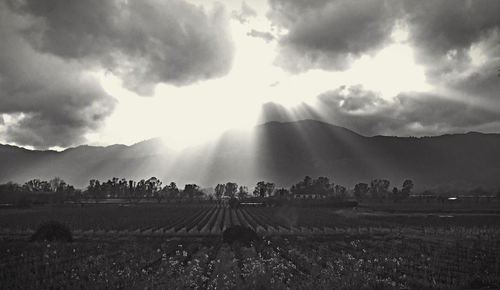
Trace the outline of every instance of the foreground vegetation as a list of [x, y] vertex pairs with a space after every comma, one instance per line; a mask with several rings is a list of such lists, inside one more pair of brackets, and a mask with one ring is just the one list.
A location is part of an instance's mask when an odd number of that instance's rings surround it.
[[[264, 207], [242, 206], [231, 208], [227, 204], [207, 203], [186, 203], [166, 204], [145, 203], [141, 204], [79, 204], [43, 206], [26, 209], [5, 209], [0, 211], [0, 289], [93, 288], [159, 289], [170, 288], [221, 289], [285, 289], [289, 288], [332, 289], [443, 289], [500, 287], [500, 220], [496, 214], [468, 213], [435, 214], [393, 213], [373, 211], [378, 205], [371, 208], [343, 209], [300, 207]], [[38, 224], [54, 219], [67, 225], [73, 234], [74, 242], [28, 242]], [[239, 243], [227, 244], [222, 241], [222, 231], [236, 225], [241, 225], [255, 230], [260, 238], [249, 247]], [[424, 201], [419, 209], [427, 207]]]
[[365, 234], [337, 235], [326, 237], [266, 237], [248, 248], [240, 244], [224, 244], [217, 238], [161, 238], [114, 240], [94, 240], [80, 239], [72, 243], [36, 243], [3, 241], [1, 249], [0, 284], [3, 289], [92, 288], [161, 289], [168, 288], [220, 289], [306, 289], [446, 289], [492, 287], [500, 287], [500, 246], [498, 240], [499, 232], [477, 233], [467, 236], [441, 231], [435, 234], [416, 237], [412, 236], [390, 234], [370, 235]]
[[[413, 182], [407, 179], [401, 187], [389, 191], [389, 181], [375, 179], [369, 184], [359, 183], [352, 190], [336, 184], [324, 177], [313, 179], [307, 176], [289, 189], [277, 188], [270, 182], [259, 181], [251, 193], [244, 187], [232, 182], [217, 185], [213, 190], [201, 189], [195, 184], [187, 184], [181, 191], [174, 182], [162, 187], [162, 182], [154, 177], [137, 182], [114, 178], [104, 182], [92, 179], [86, 189], [78, 190], [57, 178], [47, 182], [33, 179], [21, 186], [11, 183], [0, 186], [0, 198], [12, 202], [0, 208], [0, 289], [83, 289], [94, 288], [157, 289], [174, 288], [219, 289], [424, 289], [500, 288], [500, 199], [493, 194], [478, 190], [471, 196], [412, 194]], [[254, 239], [249, 243], [240, 242], [237, 236], [227, 237], [236, 232], [247, 232]], [[58, 241], [48, 241], [57, 236], [62, 238]]]

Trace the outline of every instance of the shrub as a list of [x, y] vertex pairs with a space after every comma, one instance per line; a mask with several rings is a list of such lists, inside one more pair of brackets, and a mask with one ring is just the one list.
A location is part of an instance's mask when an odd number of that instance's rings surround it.
[[68, 226], [62, 223], [55, 221], [50, 221], [40, 225], [36, 231], [32, 236], [30, 241], [56, 241], [71, 242], [73, 239], [72, 233]]
[[227, 228], [223, 233], [223, 242], [230, 244], [237, 242], [241, 243], [246, 246], [251, 246], [253, 242], [257, 242], [258, 240], [258, 236], [256, 232], [250, 228], [242, 226], [237, 225]]

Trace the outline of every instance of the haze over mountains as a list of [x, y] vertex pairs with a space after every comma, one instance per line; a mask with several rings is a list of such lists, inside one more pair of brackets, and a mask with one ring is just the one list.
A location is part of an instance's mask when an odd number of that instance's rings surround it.
[[177, 152], [169, 149], [158, 139], [152, 139], [129, 146], [115, 145], [105, 147], [81, 146], [60, 152], [50, 151], [34, 151], [7, 145], [0, 145], [0, 182], [14, 181], [21, 183], [33, 178], [49, 179], [57, 175], [77, 187], [85, 187], [92, 178], [103, 180], [116, 176], [136, 180], [156, 176], [165, 183], [174, 181], [181, 185], [188, 183], [196, 183], [203, 186], [213, 186], [218, 183], [233, 181], [252, 187], [259, 180], [266, 180], [287, 187], [302, 179], [305, 175], [329, 177], [333, 182], [351, 187], [357, 182], [368, 182], [375, 178], [389, 179], [392, 186], [401, 186], [402, 181], [407, 178], [413, 179], [417, 189], [444, 187], [455, 188], [500, 187], [500, 134], [469, 133], [417, 138], [411, 137], [363, 136], [344, 128], [313, 120], [283, 123], [272, 122], [257, 126], [248, 132], [228, 131], [216, 141]]

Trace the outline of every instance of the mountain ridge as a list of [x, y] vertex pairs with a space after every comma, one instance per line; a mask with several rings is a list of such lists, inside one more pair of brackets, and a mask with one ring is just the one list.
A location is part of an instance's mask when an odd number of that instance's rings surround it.
[[[346, 130], [356, 134], [360, 136], [369, 138], [376, 137], [406, 138], [414, 138], [418, 139], [425, 138], [442, 137], [446, 136], [465, 135], [473, 134], [480, 135], [493, 135], [500, 136], [500, 133], [490, 133], [475, 131], [469, 131], [462, 133], [448, 133], [440, 135], [409, 136], [385, 135], [378, 135], [369, 136], [363, 135], [350, 129], [340, 126], [322, 121], [311, 119], [302, 119], [304, 120], [292, 121], [271, 121], [256, 125], [255, 127], [263, 127], [268, 125], [281, 124], [287, 124], [308, 122], [312, 122], [327, 125], [329, 126]], [[154, 141], [158, 141], [162, 137], [153, 137], [153, 138], [142, 140], [132, 144], [128, 145], [122, 143], [118, 143], [106, 145], [97, 145], [83, 144], [70, 147], [66, 148], [63, 150], [59, 151], [47, 149], [48, 150], [33, 149], [29, 149], [19, 145], [5, 144], [0, 143], [0, 148], [5, 147], [9, 147], [23, 149], [27, 151], [46, 152], [63, 152], [74, 149], [77, 149], [81, 147], [94, 148], [100, 148], [104, 149], [117, 146], [128, 147], [128, 148], [133, 147], [140, 144], [147, 143]]]
[[258, 125], [248, 132], [233, 130], [225, 132], [217, 141], [176, 151], [168, 149], [159, 138], [148, 139], [131, 145], [115, 144], [108, 146], [95, 146], [83, 145], [70, 148], [60, 152], [31, 150], [11, 145], [0, 145], [0, 182], [14, 181], [22, 183], [32, 178], [49, 179], [57, 175], [78, 187], [84, 187], [92, 177], [103, 180], [116, 176], [134, 180], [156, 176], [165, 182], [175, 181], [179, 183], [196, 183], [203, 186], [212, 186], [218, 183], [232, 181], [251, 186], [258, 180], [268, 180], [287, 187], [308, 175], [313, 176], [326, 176], [338, 183], [352, 187], [356, 182], [368, 182], [375, 178], [388, 178], [394, 186], [398, 186], [406, 178], [414, 179], [417, 187], [422, 189], [442, 186], [459, 187], [499, 187], [500, 182], [496, 177], [500, 175], [500, 134], [475, 132], [416, 137], [380, 136], [364, 136], [346, 128], [315, 120], [303, 120], [294, 122], [270, 122]]

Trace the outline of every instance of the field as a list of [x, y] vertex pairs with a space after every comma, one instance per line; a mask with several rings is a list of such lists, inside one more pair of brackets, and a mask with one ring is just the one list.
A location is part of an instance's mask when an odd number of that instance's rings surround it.
[[[449, 289], [500, 288], [500, 220], [494, 210], [464, 212], [458, 209], [446, 214], [414, 211], [407, 213], [382, 211], [379, 205], [337, 210], [327, 208], [269, 207], [244, 207], [233, 209], [224, 205], [208, 204], [142, 204], [134, 205], [99, 204], [95, 205], [64, 205], [0, 210], [0, 289], [92, 288], [159, 289], [170, 288], [228, 289], [277, 289], [298, 288], [321, 289]], [[58, 220], [68, 224], [76, 237], [73, 243], [28, 242], [29, 237], [39, 223], [49, 220]], [[221, 242], [221, 232], [233, 225], [244, 225], [258, 232], [262, 240], [249, 247]]]

